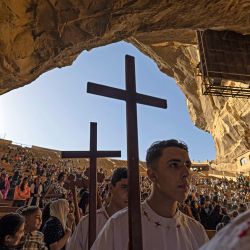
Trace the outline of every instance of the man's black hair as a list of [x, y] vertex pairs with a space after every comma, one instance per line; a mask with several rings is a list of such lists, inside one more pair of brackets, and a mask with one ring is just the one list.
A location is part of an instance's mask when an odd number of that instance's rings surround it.
[[62, 181], [60, 180], [65, 176], [65, 172], [60, 172], [57, 179], [58, 181]]
[[119, 182], [122, 179], [127, 179], [128, 177], [127, 168], [125, 167], [120, 167], [116, 169], [115, 169], [111, 178], [111, 183], [114, 187], [118, 181]]
[[151, 145], [147, 151], [146, 160], [147, 168], [152, 168], [152, 163], [156, 160], [162, 155], [162, 151], [164, 148], [171, 147], [177, 147], [184, 150], [188, 152], [188, 147], [184, 142], [176, 140], [177, 139], [171, 139], [169, 140], [157, 141], [152, 144]]
[[89, 203], [89, 199], [90, 195], [88, 191], [83, 189], [80, 191], [82, 191], [80, 195], [82, 195], [79, 197], [81, 197], [79, 202], [78, 205], [81, 210], [82, 208], [82, 210], [85, 215], [87, 207], [87, 206]]
[[51, 202], [50, 202], [48, 203], [47, 203], [43, 209], [42, 214], [42, 224], [40, 228], [40, 232], [42, 228], [43, 229], [44, 226], [47, 221], [50, 217], [50, 208]]
[[0, 248], [5, 245], [5, 237], [8, 235], [15, 235], [18, 230], [19, 230], [21, 226], [24, 222], [24, 218], [20, 215], [16, 213], [9, 213], [1, 218], [0, 221]]

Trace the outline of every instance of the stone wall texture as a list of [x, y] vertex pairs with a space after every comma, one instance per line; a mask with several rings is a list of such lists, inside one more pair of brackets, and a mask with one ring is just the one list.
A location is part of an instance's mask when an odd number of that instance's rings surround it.
[[250, 149], [250, 100], [231, 98], [204, 96], [201, 90], [202, 79], [197, 73], [197, 66], [199, 62], [199, 57], [195, 30], [213, 29], [218, 30], [231, 30], [250, 35], [250, 0], [220, 0], [216, 1], [194, 0], [190, 1], [180, 0], [165, 1], [161, 0], [83, 0], [0, 0], [0, 95], [12, 90], [30, 83], [43, 73], [54, 68], [70, 65], [82, 51], [124, 40], [128, 41], [154, 60], [162, 72], [174, 78], [186, 97], [190, 116], [196, 126], [212, 134], [217, 150], [216, 163], [221, 169], [228, 168], [233, 168], [236, 158]]

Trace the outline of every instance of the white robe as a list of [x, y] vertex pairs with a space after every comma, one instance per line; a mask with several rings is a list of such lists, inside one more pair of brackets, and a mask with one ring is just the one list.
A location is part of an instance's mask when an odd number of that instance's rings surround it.
[[[89, 215], [87, 215], [82, 218], [81, 219], [78, 224], [67, 245], [66, 250], [88, 250], [88, 231], [89, 219]], [[109, 217], [105, 209], [106, 208], [102, 208], [98, 210], [97, 209], [96, 220], [96, 226], [97, 236], [107, 221]]]
[[[208, 238], [204, 228], [200, 223], [179, 211], [178, 211], [173, 218], [169, 218], [161, 217], [152, 210], [145, 201], [142, 205], [142, 223], [143, 245], [143, 250], [196, 250], [208, 241]], [[128, 209], [123, 209], [112, 216], [105, 225], [92, 247], [91, 250], [128, 250]]]
[[199, 249], [202, 250], [212, 250], [216, 249], [223, 250], [249, 250], [250, 248], [250, 210], [247, 211], [237, 217], [231, 222], [217, 233], [206, 245]]

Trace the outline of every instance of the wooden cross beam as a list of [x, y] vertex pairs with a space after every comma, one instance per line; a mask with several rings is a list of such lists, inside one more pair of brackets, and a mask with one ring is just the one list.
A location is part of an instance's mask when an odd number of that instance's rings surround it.
[[138, 138], [137, 117], [137, 110], [136, 103], [162, 108], [167, 108], [167, 104], [166, 100], [146, 95], [140, 94], [136, 92], [135, 67], [134, 57], [127, 55], [125, 57], [126, 87], [126, 90], [119, 89], [88, 82], [87, 87], [87, 92], [94, 94], [113, 98], [126, 101], [127, 140], [127, 155], [128, 165], [129, 199], [128, 207], [129, 219], [129, 250], [142, 250], [143, 246], [142, 245], [141, 218], [140, 195], [139, 170]]
[[88, 241], [89, 249], [90, 249], [96, 238], [96, 218], [97, 200], [96, 202], [97, 193], [96, 186], [97, 176], [96, 172], [97, 158], [114, 157], [121, 157], [121, 151], [97, 151], [97, 123], [91, 122], [90, 125], [90, 150], [88, 151], [62, 151], [61, 154], [62, 158], [89, 158], [90, 160], [90, 173], [89, 190], [90, 194], [89, 207], [89, 234]]

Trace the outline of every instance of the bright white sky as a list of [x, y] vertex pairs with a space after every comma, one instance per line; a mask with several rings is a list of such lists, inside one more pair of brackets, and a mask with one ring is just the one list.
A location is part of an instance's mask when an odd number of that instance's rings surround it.
[[88, 81], [123, 89], [125, 88], [125, 54], [135, 56], [137, 92], [161, 98], [167, 99], [168, 106], [166, 110], [142, 105], [138, 105], [139, 151], [141, 160], [145, 160], [145, 151], [151, 143], [157, 140], [176, 138], [184, 141], [188, 144], [191, 160], [210, 160], [215, 159], [215, 147], [211, 135], [195, 127], [190, 118], [186, 105], [186, 99], [173, 79], [162, 73], [152, 59], [148, 58], [131, 45], [124, 42], [121, 42], [94, 49], [88, 52], [84, 51], [71, 66], [53, 70], [42, 75], [30, 85], [12, 91], [0, 97], [0, 137], [24, 144], [51, 148], [59, 150], [89, 150], [89, 132], [90, 122], [97, 122], [98, 138], [98, 150], [122, 150], [122, 159], [126, 159], [126, 141], [125, 102], [85, 93]]

